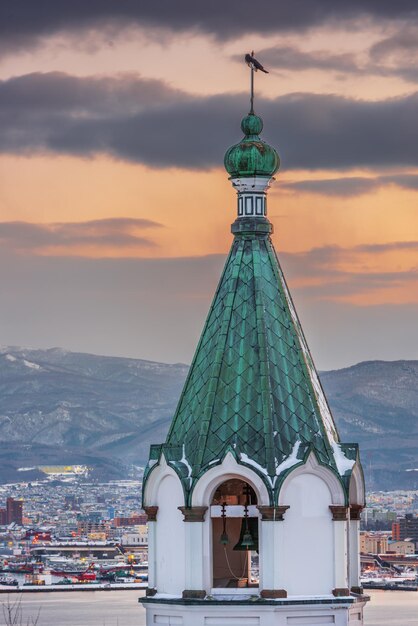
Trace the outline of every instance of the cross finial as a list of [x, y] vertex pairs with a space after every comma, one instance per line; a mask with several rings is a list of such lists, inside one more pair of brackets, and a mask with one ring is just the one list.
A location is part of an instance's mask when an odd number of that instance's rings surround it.
[[250, 110], [249, 114], [252, 115], [254, 114], [254, 72], [259, 70], [265, 73], [269, 73], [262, 65], [254, 56], [254, 51], [252, 51], [251, 54], [247, 53], [244, 58], [251, 71], [250, 80]]

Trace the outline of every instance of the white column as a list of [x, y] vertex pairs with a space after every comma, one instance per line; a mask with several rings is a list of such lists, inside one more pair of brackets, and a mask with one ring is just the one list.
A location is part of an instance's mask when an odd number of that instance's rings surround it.
[[342, 506], [335, 506], [331, 505], [330, 508], [333, 514], [334, 538], [334, 589], [337, 595], [344, 595], [343, 590], [348, 590], [348, 536], [347, 531], [348, 507]]
[[361, 572], [360, 561], [360, 548], [359, 544], [360, 528], [360, 515], [362, 507], [354, 505], [350, 507], [349, 536], [349, 582], [350, 588], [361, 588], [360, 576]]
[[148, 521], [148, 584], [149, 588], [153, 589], [157, 588], [156, 573], [156, 527], [157, 521]]
[[284, 531], [283, 516], [288, 507], [278, 506], [274, 507], [258, 506], [262, 517], [259, 521], [259, 540], [260, 562], [260, 593], [265, 597], [286, 597], [286, 591], [284, 588], [284, 565], [282, 556], [284, 552]]
[[203, 598], [206, 593], [204, 586], [203, 557], [203, 536], [205, 515], [207, 511], [208, 507], [204, 506], [197, 506], [193, 507], [178, 507], [184, 516], [185, 530], [185, 588], [183, 591], [183, 598]]
[[156, 565], [157, 557], [157, 543], [156, 539], [157, 535], [156, 529], [158, 510], [158, 506], [145, 506], [144, 509], [148, 517], [147, 526], [148, 524], [148, 590], [152, 593], [156, 593], [154, 591], [157, 587], [157, 569]]
[[204, 522], [185, 522], [185, 534], [186, 554], [185, 565], [186, 569], [185, 588], [188, 590], [204, 590], [203, 573], [203, 534]]
[[259, 585], [260, 589], [272, 589], [274, 578], [273, 569], [274, 555], [276, 551], [274, 539], [274, 524], [266, 521], [259, 520]]

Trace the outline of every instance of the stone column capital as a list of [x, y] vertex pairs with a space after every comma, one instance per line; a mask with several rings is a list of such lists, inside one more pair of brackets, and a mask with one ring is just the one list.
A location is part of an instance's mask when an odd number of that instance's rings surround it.
[[148, 518], [147, 522], [153, 522], [157, 521], [158, 506], [147, 506], [143, 508]]
[[352, 504], [354, 505], [350, 505], [350, 520], [355, 520], [357, 521], [361, 519], [361, 513], [364, 507], [362, 505]]
[[332, 513], [333, 518], [332, 516], [333, 521], [347, 521], [348, 517], [349, 507], [340, 505], [330, 505], [329, 507]]
[[257, 508], [261, 514], [261, 521], [284, 521], [284, 515], [289, 507], [285, 505], [277, 506], [269, 506], [257, 505]]
[[204, 522], [205, 514], [208, 508], [207, 506], [183, 507], [177, 507], [183, 513], [184, 517], [184, 522]]

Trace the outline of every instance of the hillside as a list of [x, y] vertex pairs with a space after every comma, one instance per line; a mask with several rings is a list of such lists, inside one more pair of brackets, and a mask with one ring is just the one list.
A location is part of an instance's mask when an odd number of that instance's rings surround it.
[[122, 473], [126, 464], [143, 462], [147, 455], [150, 443], [163, 439], [188, 369], [185, 365], [169, 365], [140, 360], [73, 353], [59, 349], [41, 350], [29, 350], [18, 348], [3, 348], [0, 352], [0, 481], [17, 480], [16, 468], [44, 464], [82, 463], [97, 466], [104, 476]]
[[[0, 483], [21, 479], [22, 473], [16, 469], [44, 464], [83, 463], [95, 466], [98, 477], [121, 476], [128, 464], [143, 464], [147, 456], [149, 444], [163, 441], [188, 370], [187, 366], [180, 364], [170, 365], [141, 360], [72, 353], [60, 349], [34, 350], [7, 347], [0, 350]], [[369, 488], [406, 488], [418, 485], [418, 472], [409, 471], [418, 468], [418, 361], [374, 362], [359, 363], [351, 368], [321, 373], [321, 378], [343, 440], [360, 442]]]
[[338, 426], [341, 438], [346, 441], [356, 441], [360, 443], [363, 464], [369, 489], [410, 488], [418, 488], [418, 361], [371, 361], [358, 364], [349, 368], [321, 373], [321, 379]]

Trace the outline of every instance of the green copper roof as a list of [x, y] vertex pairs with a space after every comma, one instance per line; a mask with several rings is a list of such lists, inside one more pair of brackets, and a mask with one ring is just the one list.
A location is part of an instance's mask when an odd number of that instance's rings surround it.
[[199, 476], [222, 460], [227, 452], [231, 452], [239, 463], [249, 466], [259, 474], [264, 481], [274, 502], [281, 484], [288, 471], [305, 460], [310, 451], [314, 452], [319, 462], [331, 468], [344, 483], [344, 476], [349, 474], [358, 453], [355, 445], [342, 446], [324, 395], [270, 238], [272, 227], [267, 219], [238, 219], [233, 225], [234, 241], [210, 310], [165, 444], [152, 447], [150, 462], [145, 474], [145, 480], [162, 453], [181, 478], [187, 500]]
[[241, 121], [241, 128], [245, 136], [240, 142], [227, 150], [224, 159], [224, 165], [231, 178], [258, 176], [272, 177], [278, 170], [280, 163], [279, 157], [275, 149], [262, 140], [259, 136], [263, 127], [262, 119], [251, 112]]

